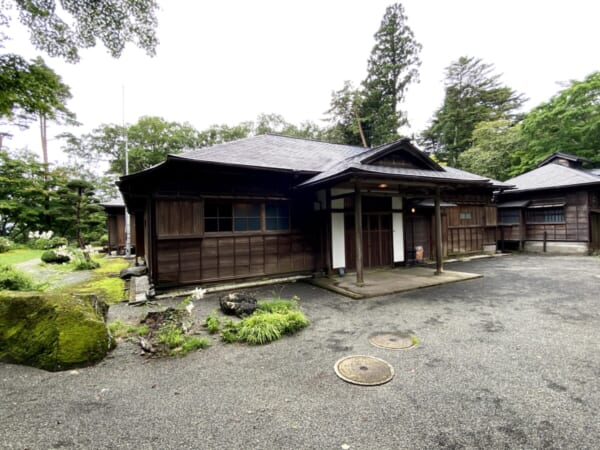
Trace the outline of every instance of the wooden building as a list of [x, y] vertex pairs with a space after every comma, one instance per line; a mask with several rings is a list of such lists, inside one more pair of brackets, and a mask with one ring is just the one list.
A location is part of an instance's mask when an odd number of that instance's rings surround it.
[[[125, 204], [121, 197], [101, 204], [104, 209], [107, 216], [108, 248], [110, 252], [115, 251], [119, 254], [124, 254], [126, 245], [125, 226]], [[135, 253], [136, 243], [136, 223], [134, 215], [130, 214], [130, 237], [132, 249], [132, 253]]]
[[497, 213], [492, 201], [493, 191], [507, 186], [486, 178], [437, 164], [405, 139], [372, 149], [273, 135], [262, 135], [168, 157], [166, 161], [149, 169], [121, 178], [119, 185], [129, 209], [143, 226], [137, 229], [152, 280], [156, 287], [189, 284], [200, 284], [276, 275], [355, 270], [360, 283], [364, 268], [387, 267], [423, 259], [437, 260], [437, 271], [442, 271], [442, 257], [495, 250]]
[[526, 251], [564, 253], [578, 253], [585, 254], [600, 250], [600, 169], [584, 168], [591, 163], [576, 156], [560, 153], [555, 153], [540, 163], [535, 169], [505, 182], [514, 185], [515, 189], [500, 192], [497, 197], [500, 243], [501, 248], [519, 248]]

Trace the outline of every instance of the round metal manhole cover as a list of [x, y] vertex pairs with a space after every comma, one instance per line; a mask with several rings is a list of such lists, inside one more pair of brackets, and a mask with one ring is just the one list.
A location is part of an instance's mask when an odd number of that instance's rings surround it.
[[390, 381], [394, 376], [394, 369], [390, 364], [383, 360], [375, 357], [359, 355], [345, 357], [339, 360], [334, 367], [336, 374], [345, 381], [353, 384], [369, 386], [381, 385]]
[[406, 349], [414, 347], [418, 343], [418, 339], [414, 336], [408, 333], [381, 333], [369, 337], [369, 342], [376, 347], [387, 349]]

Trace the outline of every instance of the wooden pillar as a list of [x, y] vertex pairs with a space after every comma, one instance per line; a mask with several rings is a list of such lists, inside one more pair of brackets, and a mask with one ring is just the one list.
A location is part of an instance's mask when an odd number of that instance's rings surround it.
[[435, 275], [439, 275], [443, 273], [443, 258], [442, 251], [443, 253], [442, 240], [442, 231], [441, 208], [441, 199], [440, 188], [436, 188], [435, 199], [435, 225], [436, 247], [436, 268]]
[[359, 185], [357, 182], [355, 185], [355, 203], [354, 201], [355, 209], [355, 245], [356, 249], [355, 253], [356, 265], [356, 281], [357, 285], [364, 285], [363, 266], [363, 257], [362, 226], [362, 198]]
[[526, 238], [526, 232], [525, 213], [525, 209], [521, 207], [520, 211], [519, 224], [519, 249], [520, 251], [524, 251], [524, 246]]

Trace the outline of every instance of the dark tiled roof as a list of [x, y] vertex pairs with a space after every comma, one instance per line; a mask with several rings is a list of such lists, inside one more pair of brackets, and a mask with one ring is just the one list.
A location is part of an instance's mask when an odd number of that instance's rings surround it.
[[354, 146], [333, 144], [305, 139], [266, 134], [191, 151], [170, 157], [204, 162], [288, 170], [312, 172], [319, 172], [332, 165], [351, 156], [364, 152], [364, 148]]
[[317, 184], [326, 180], [335, 178], [346, 172], [361, 172], [367, 174], [376, 174], [398, 178], [416, 178], [425, 179], [446, 180], [452, 182], [472, 182], [489, 183], [493, 186], [507, 188], [512, 187], [512, 185], [447, 166], [440, 166], [441, 170], [436, 170], [416, 169], [363, 164], [362, 161], [372, 155], [375, 149], [373, 149], [349, 158], [334, 165], [304, 182], [299, 186], [307, 186]]
[[587, 171], [571, 168], [558, 164], [548, 164], [506, 181], [506, 183], [515, 185], [517, 189], [507, 192], [509, 193], [532, 190], [549, 189], [553, 188], [577, 186], [577, 185], [600, 184], [600, 176], [591, 173]]
[[555, 159], [561, 159], [566, 160], [577, 163], [592, 163], [589, 160], [573, 155], [560, 152], [556, 152], [551, 155], [539, 163], [537, 167], [541, 167], [548, 164], [552, 163]]

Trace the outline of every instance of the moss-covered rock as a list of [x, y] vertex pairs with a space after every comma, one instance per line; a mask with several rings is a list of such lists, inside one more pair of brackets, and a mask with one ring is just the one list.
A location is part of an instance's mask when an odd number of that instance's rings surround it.
[[114, 344], [105, 322], [107, 308], [105, 304], [96, 300], [95, 296], [52, 295], [33, 293], [0, 292], [0, 361], [28, 365], [51, 371], [56, 371], [93, 364], [103, 359]]

